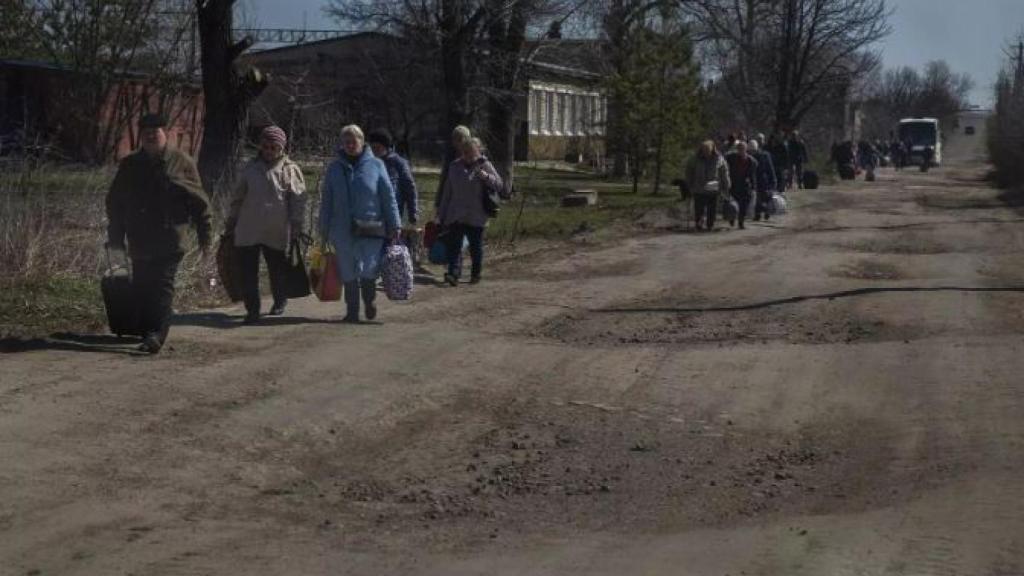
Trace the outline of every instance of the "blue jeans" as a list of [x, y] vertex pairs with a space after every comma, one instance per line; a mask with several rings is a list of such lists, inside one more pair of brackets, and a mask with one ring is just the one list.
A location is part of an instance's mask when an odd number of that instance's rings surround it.
[[482, 270], [483, 248], [483, 238], [484, 228], [455, 223], [448, 226], [445, 236], [448, 261], [448, 273], [456, 278], [461, 277], [463, 238], [467, 238], [471, 259], [471, 277], [479, 277]]

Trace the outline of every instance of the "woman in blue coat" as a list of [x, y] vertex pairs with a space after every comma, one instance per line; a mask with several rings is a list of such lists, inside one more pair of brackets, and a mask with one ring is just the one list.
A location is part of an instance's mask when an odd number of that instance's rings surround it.
[[375, 298], [376, 285], [386, 240], [396, 241], [400, 232], [400, 223], [395, 193], [385, 166], [365, 144], [364, 134], [358, 126], [350, 125], [342, 129], [342, 145], [338, 157], [328, 165], [323, 186], [320, 211], [320, 232], [335, 248], [339, 272], [344, 288], [346, 312], [343, 322], [355, 323], [359, 321], [360, 291], [365, 307], [366, 318], [372, 321], [376, 316]]

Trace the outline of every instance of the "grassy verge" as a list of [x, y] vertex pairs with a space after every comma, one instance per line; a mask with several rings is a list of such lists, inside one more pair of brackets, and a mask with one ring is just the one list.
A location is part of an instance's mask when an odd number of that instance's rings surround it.
[[[512, 243], [521, 239], [541, 238], [552, 240], [564, 239], [579, 231], [602, 231], [615, 224], [631, 221], [653, 209], [666, 208], [678, 202], [678, 197], [673, 193], [654, 196], [644, 192], [648, 187], [642, 186], [639, 194], [633, 194], [631, 183], [604, 179], [586, 172], [525, 167], [517, 167], [516, 172], [516, 196], [503, 204], [501, 214], [489, 223], [487, 234], [488, 242], [496, 244]], [[421, 212], [427, 217], [433, 217], [434, 194], [437, 188], [438, 176], [433, 174], [417, 175], [417, 184], [420, 191]], [[565, 208], [560, 206], [562, 195], [581, 189], [595, 190], [598, 194], [597, 206]]]
[[[0, 172], [0, 338], [36, 337], [63, 331], [104, 331], [106, 320], [99, 288], [99, 277], [105, 266], [102, 247], [105, 239], [104, 197], [114, 170], [63, 166], [33, 166], [7, 165]], [[501, 214], [488, 227], [488, 242], [494, 246], [511, 245], [518, 241], [535, 238], [557, 241], [582, 231], [609, 234], [621, 232], [613, 225], [632, 222], [649, 211], [669, 207], [678, 201], [674, 195], [633, 194], [630, 184], [602, 180], [588, 173], [534, 168], [517, 168], [517, 196], [503, 206]], [[194, 248], [181, 263], [175, 309], [186, 310], [227, 304], [221, 288], [209, 284], [216, 275], [214, 261], [201, 259]], [[432, 217], [437, 174], [417, 174], [423, 222]], [[597, 190], [599, 197], [598, 205], [578, 208], [560, 208], [561, 195], [579, 189]], [[319, 165], [311, 165], [306, 174], [311, 193], [310, 214], [314, 222], [321, 176]]]
[[[0, 168], [0, 338], [37, 337], [60, 331], [103, 330], [106, 322], [99, 286], [99, 277], [106, 265], [103, 248], [106, 227], [104, 200], [114, 170], [78, 166], [52, 165], [37, 166], [26, 162], [5, 161]], [[212, 262], [201, 260], [194, 250], [184, 258], [178, 278], [179, 287], [176, 308], [187, 309], [224, 303], [220, 290], [209, 287], [209, 279], [215, 276]]]
[[59, 277], [47, 279], [28, 279], [6, 280], [0, 284], [0, 338], [23, 336], [36, 336], [69, 329], [98, 330], [104, 326], [106, 320], [97, 282], [89, 278], [77, 277]]

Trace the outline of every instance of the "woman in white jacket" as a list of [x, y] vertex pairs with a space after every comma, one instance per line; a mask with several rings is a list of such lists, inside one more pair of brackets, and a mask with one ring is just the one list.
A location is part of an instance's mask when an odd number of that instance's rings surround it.
[[288, 158], [284, 151], [287, 141], [284, 131], [276, 126], [269, 126], [261, 132], [259, 155], [243, 167], [233, 194], [226, 229], [233, 234], [241, 269], [244, 301], [247, 313], [245, 322], [251, 324], [259, 321], [261, 304], [259, 290], [259, 260], [261, 252], [267, 264], [273, 300], [270, 315], [282, 315], [287, 302], [284, 292], [284, 277], [287, 266], [286, 252], [290, 245], [304, 230], [306, 196], [304, 179], [300, 167]]

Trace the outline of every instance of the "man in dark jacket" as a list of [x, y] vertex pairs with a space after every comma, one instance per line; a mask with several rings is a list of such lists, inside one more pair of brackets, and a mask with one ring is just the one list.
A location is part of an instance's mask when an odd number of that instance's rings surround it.
[[761, 149], [757, 140], [750, 140], [748, 149], [757, 163], [756, 184], [756, 195], [754, 213], [755, 221], [761, 220], [762, 215], [767, 220], [770, 216], [770, 208], [772, 197], [772, 191], [776, 188], [777, 180], [771, 156]]
[[753, 191], [756, 190], [756, 183], [758, 167], [757, 161], [747, 153], [747, 143], [740, 141], [736, 143], [736, 151], [725, 156], [729, 171], [731, 187], [730, 192], [732, 197], [738, 205], [738, 229], [745, 229], [744, 221], [751, 201]]
[[139, 126], [142, 148], [121, 161], [106, 199], [106, 209], [108, 220], [108, 248], [116, 250], [127, 250], [132, 262], [132, 283], [138, 309], [138, 321], [143, 340], [139, 350], [153, 354], [159, 352], [167, 338], [174, 294], [174, 280], [185, 251], [185, 237], [189, 226], [195, 226], [200, 247], [205, 256], [211, 243], [211, 220], [209, 204], [194, 160], [186, 154], [169, 146], [163, 117], [148, 113], [140, 119]]
[[414, 178], [408, 161], [393, 150], [392, 145], [392, 139], [390, 133], [384, 130], [379, 130], [369, 134], [367, 139], [375, 156], [383, 161], [396, 194], [399, 212], [401, 217], [407, 218], [409, 223], [415, 225], [418, 221], [418, 194]]
[[776, 189], [781, 192], [785, 191], [791, 163], [790, 161], [789, 148], [781, 133], [777, 132], [769, 138], [766, 152], [771, 155], [777, 178]]

